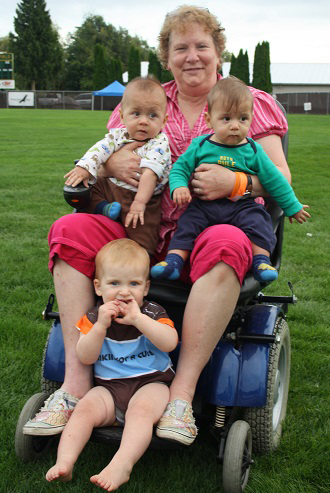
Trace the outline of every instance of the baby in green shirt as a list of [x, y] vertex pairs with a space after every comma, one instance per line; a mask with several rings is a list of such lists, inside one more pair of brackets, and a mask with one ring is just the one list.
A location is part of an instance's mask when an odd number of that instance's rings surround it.
[[[263, 187], [278, 203], [290, 220], [296, 219], [300, 223], [305, 222], [310, 216], [306, 210], [307, 206], [300, 203], [288, 181], [278, 169], [258, 143], [247, 137], [253, 117], [253, 97], [247, 86], [241, 80], [231, 77], [218, 81], [208, 95], [208, 111], [205, 115], [207, 125], [214, 130], [213, 134], [199, 137], [193, 140], [186, 152], [174, 163], [169, 180], [172, 200], [180, 205], [191, 203], [178, 221], [178, 228], [171, 241], [165, 261], [156, 264], [151, 270], [151, 276], [155, 278], [167, 278], [173, 280], [179, 278], [185, 261], [188, 257], [196, 238], [205, 228], [217, 224], [231, 224], [241, 229], [250, 238], [253, 256], [252, 271], [255, 278], [261, 282], [276, 280], [279, 272], [270, 264], [270, 255], [275, 246], [276, 240], [270, 217], [265, 208], [250, 197], [249, 186], [252, 182], [251, 175], [257, 175]], [[209, 201], [196, 198], [192, 199], [188, 186], [189, 180], [195, 169], [200, 163], [217, 163], [230, 169], [236, 173], [236, 181], [231, 197]]]

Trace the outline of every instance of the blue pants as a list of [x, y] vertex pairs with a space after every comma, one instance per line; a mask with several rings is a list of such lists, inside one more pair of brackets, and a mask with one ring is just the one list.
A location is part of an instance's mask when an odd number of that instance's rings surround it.
[[253, 243], [271, 253], [276, 245], [276, 236], [273, 230], [272, 221], [270, 216], [262, 205], [258, 204], [252, 199], [243, 199], [236, 202], [233, 202], [225, 198], [211, 201], [206, 201], [196, 198], [191, 202], [186, 210], [179, 219], [178, 223], [178, 227], [169, 245], [169, 250], [178, 249], [192, 251], [194, 242], [198, 235], [204, 231], [207, 227], [219, 224], [229, 224], [237, 227], [242, 230]]

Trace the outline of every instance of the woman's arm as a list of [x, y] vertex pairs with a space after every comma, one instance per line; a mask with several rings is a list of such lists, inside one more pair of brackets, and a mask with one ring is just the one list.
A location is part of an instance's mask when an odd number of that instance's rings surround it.
[[132, 151], [137, 148], [145, 144], [138, 141], [127, 144], [119, 150], [112, 154], [112, 155], [105, 163], [103, 167], [99, 171], [99, 176], [104, 177], [110, 176], [136, 187], [138, 187], [141, 170], [140, 165], [141, 158], [137, 154]]

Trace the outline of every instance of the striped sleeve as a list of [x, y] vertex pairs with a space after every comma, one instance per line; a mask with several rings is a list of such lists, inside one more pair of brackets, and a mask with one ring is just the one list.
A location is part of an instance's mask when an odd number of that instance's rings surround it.
[[111, 115], [107, 124], [107, 129], [110, 131], [111, 128], [120, 128], [124, 127], [123, 123], [121, 121], [119, 110], [119, 109], [121, 105], [119, 104], [113, 111]]
[[263, 137], [274, 134], [282, 137], [288, 131], [288, 125], [285, 116], [272, 96], [262, 91], [249, 87], [254, 97], [254, 115], [250, 129], [249, 136], [256, 140]]
[[84, 316], [80, 318], [76, 325], [77, 329], [83, 334], [86, 335], [92, 328], [94, 324], [90, 322], [90, 321], [87, 316], [88, 315], [84, 315]]

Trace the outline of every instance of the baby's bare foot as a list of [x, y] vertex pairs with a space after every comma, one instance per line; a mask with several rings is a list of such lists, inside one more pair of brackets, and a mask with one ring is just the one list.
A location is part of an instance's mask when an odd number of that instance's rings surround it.
[[50, 468], [46, 475], [46, 480], [50, 482], [58, 479], [59, 481], [66, 482], [70, 481], [72, 478], [72, 467], [67, 466], [66, 464], [57, 463], [51, 468]]
[[132, 469], [126, 462], [122, 462], [121, 460], [114, 458], [109, 465], [104, 468], [100, 473], [91, 477], [90, 481], [100, 487], [109, 492], [114, 491], [129, 480]]

